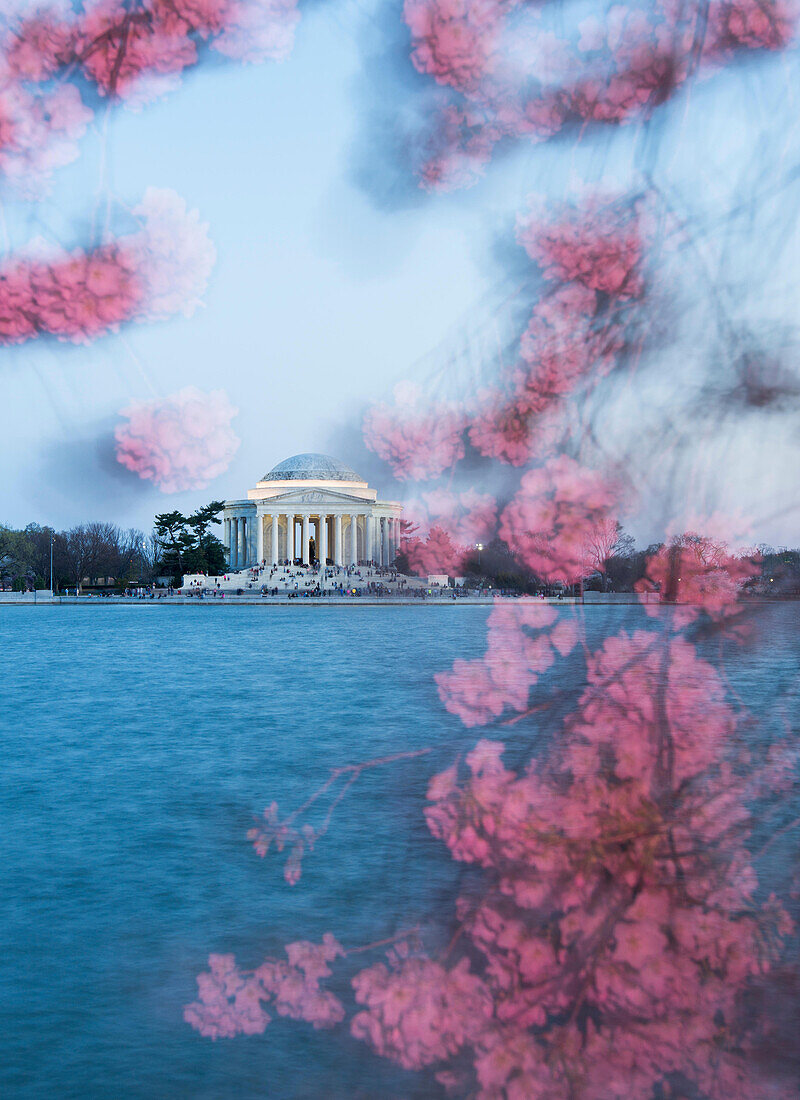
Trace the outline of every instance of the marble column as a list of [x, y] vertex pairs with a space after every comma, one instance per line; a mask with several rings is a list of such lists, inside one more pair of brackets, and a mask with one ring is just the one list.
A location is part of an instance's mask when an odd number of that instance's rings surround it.
[[334, 520], [334, 561], [337, 566], [341, 566], [343, 562], [342, 529], [342, 520], [343, 518], [341, 514], [336, 514]]
[[351, 513], [350, 520], [350, 564], [354, 566], [357, 562], [357, 515]]
[[256, 559], [259, 566], [265, 557], [264, 550], [264, 530], [265, 516], [258, 513], [256, 517], [257, 531], [257, 536]]
[[239, 536], [238, 563], [241, 567], [247, 564], [247, 521], [245, 517], [240, 517], [239, 522]]
[[230, 557], [230, 518], [223, 518], [223, 544], [228, 553], [228, 557]]
[[365, 559], [369, 561], [373, 560], [373, 517], [371, 513], [367, 513], [365, 520]]
[[232, 517], [230, 522], [231, 526], [230, 557], [230, 567], [234, 569], [237, 563], [238, 545], [238, 517]]
[[276, 566], [278, 559], [278, 516], [274, 513], [271, 517], [271, 564]]
[[323, 514], [320, 518], [320, 542], [318, 556], [323, 569], [327, 563], [328, 551], [328, 516]]
[[309, 540], [310, 536], [309, 525], [309, 521], [310, 517], [307, 515], [302, 516], [302, 559], [304, 564], [308, 565], [310, 560], [310, 553]]
[[294, 529], [295, 517], [293, 513], [286, 516], [287, 522], [286, 558], [288, 559], [291, 565], [294, 559], [294, 537], [295, 533]]

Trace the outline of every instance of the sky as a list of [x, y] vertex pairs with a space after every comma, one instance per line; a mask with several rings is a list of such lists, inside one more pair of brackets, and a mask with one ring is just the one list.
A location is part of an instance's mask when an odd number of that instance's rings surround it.
[[[175, 189], [208, 225], [218, 258], [200, 309], [192, 318], [131, 325], [86, 347], [41, 340], [4, 351], [0, 428], [0, 523], [64, 526], [97, 519], [150, 530], [154, 513], [175, 508], [188, 512], [210, 499], [241, 498], [274, 464], [299, 451], [327, 451], [356, 467], [388, 496], [398, 497], [387, 469], [365, 450], [359, 434], [363, 410], [407, 376], [433, 388], [481, 354], [488, 335], [509, 322], [508, 294], [517, 261], [506, 246], [530, 191], [566, 195], [578, 180], [625, 186], [641, 172], [641, 135], [600, 136], [575, 146], [526, 147], [501, 157], [478, 186], [460, 193], [422, 196], [392, 160], [391, 138], [381, 129], [382, 112], [405, 93], [384, 50], [400, 17], [394, 4], [345, 2], [304, 5], [292, 54], [281, 63], [202, 65], [188, 74], [178, 90], [141, 110], [113, 113], [105, 148], [96, 130], [83, 141], [78, 161], [57, 173], [51, 198], [41, 203], [5, 202], [12, 248], [40, 235], [68, 246], [81, 243], [97, 193], [103, 147], [113, 193], [133, 205], [150, 186]], [[702, 467], [704, 508], [741, 509], [758, 518], [757, 538], [781, 544], [800, 540], [795, 482], [800, 457], [794, 408], [771, 415], [728, 413], [714, 394], [703, 343], [701, 266], [726, 271], [732, 309], [746, 324], [782, 330], [797, 319], [797, 224], [794, 205], [760, 204], [747, 225], [728, 221], [702, 241], [708, 254], [676, 270], [675, 303], [686, 324], [635, 388], [608, 386], [596, 411], [609, 455], [628, 463], [664, 429], [664, 413], [684, 418], [687, 399], [719, 404], [719, 417], [698, 427], [690, 448], [651, 457], [627, 525], [645, 541], [656, 531], [669, 499], [680, 498]], [[763, 186], [765, 165], [778, 173], [791, 164], [798, 147], [796, 111], [785, 99], [790, 59], [767, 69], [721, 78], [726, 88], [701, 86], [666, 115], [659, 135], [662, 175], [678, 208], [684, 203], [708, 222]], [[121, 409], [133, 401], [163, 397], [188, 385], [224, 390], [239, 412], [232, 426], [242, 442], [227, 471], [205, 489], [167, 495], [118, 466], [112, 436]]]
[[[209, 496], [241, 496], [272, 466], [290, 454], [323, 448], [330, 434], [364, 404], [381, 396], [483, 295], [491, 277], [482, 272], [474, 241], [474, 203], [422, 204], [404, 211], [379, 210], [353, 178], [352, 152], [359, 121], [354, 101], [359, 64], [357, 20], [322, 6], [303, 18], [292, 56], [278, 64], [209, 67], [190, 74], [179, 91], [139, 112], [121, 111], [113, 116], [109, 151], [114, 191], [134, 203], [149, 186], [173, 188], [206, 220], [219, 257], [201, 310], [192, 318], [132, 327], [85, 348], [41, 341], [6, 351], [0, 441], [5, 469], [0, 512], [3, 522], [68, 524], [98, 517], [147, 528], [156, 509], [191, 508]], [[165, 496], [114, 466], [108, 439], [120, 408], [130, 400], [163, 396], [189, 384], [205, 389], [224, 388], [240, 412], [233, 426], [243, 442], [227, 473], [205, 491]], [[79, 162], [59, 172], [52, 203], [16, 208], [16, 243], [53, 227], [64, 245], [78, 239], [96, 180], [99, 141], [85, 141]]]

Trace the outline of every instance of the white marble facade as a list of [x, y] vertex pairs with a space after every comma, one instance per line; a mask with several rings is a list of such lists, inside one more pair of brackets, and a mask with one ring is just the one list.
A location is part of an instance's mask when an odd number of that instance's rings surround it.
[[310, 564], [314, 559], [338, 565], [349, 565], [367, 561], [390, 566], [399, 548], [401, 506], [395, 502], [377, 500], [377, 492], [348, 467], [327, 455], [306, 453], [293, 456], [274, 467], [247, 494], [247, 499], [226, 501], [223, 514], [223, 541], [228, 549], [230, 569], [238, 569], [264, 562], [274, 564], [288, 560]]

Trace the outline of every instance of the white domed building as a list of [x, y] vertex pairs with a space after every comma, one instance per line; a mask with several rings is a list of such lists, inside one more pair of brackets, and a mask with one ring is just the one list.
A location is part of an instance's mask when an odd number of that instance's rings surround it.
[[264, 562], [271, 564], [300, 561], [308, 565], [315, 560], [341, 566], [373, 561], [380, 565], [392, 564], [399, 545], [401, 505], [395, 502], [378, 500], [376, 491], [352, 469], [328, 455], [303, 452], [275, 465], [248, 493], [246, 499], [225, 501], [223, 514], [224, 542], [228, 549], [230, 569], [238, 569]]

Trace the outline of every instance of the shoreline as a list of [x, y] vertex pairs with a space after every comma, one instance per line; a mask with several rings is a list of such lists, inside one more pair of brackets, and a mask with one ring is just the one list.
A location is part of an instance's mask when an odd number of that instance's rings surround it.
[[[425, 598], [383, 597], [304, 597], [290, 598], [286, 596], [257, 597], [251, 596], [228, 596], [222, 598], [187, 596], [174, 596], [157, 599], [128, 597], [72, 596], [52, 596], [48, 594], [13, 594], [0, 594], [0, 607], [47, 607], [62, 606], [77, 607], [162, 606], [243, 607], [301, 607], [306, 606], [327, 607], [451, 607], [464, 606], [491, 607], [499, 603], [515, 604], [521, 601], [552, 606], [614, 607], [619, 606], [645, 606], [635, 593], [612, 593], [613, 599], [583, 599], [576, 597], [519, 597], [509, 596], [463, 597], [433, 596]], [[798, 596], [781, 597], [748, 597], [743, 606], [797, 602]]]
[[[223, 608], [232, 606], [287, 607], [310, 606], [331, 606], [335, 607], [364, 606], [374, 607], [387, 606], [445, 606], [449, 607], [461, 605], [490, 607], [498, 602], [513, 603], [519, 600], [515, 597], [432, 597], [424, 598], [370, 597], [280, 597], [226, 596], [222, 599], [190, 597], [164, 597], [159, 599], [124, 597], [60, 597], [0, 599], [0, 607], [70, 606], [93, 607], [126, 606], [198, 606]], [[560, 600], [556, 598], [535, 599], [535, 603], [560, 605], [581, 603], [578, 597], [565, 597]], [[639, 603], [635, 599], [629, 603]]]

